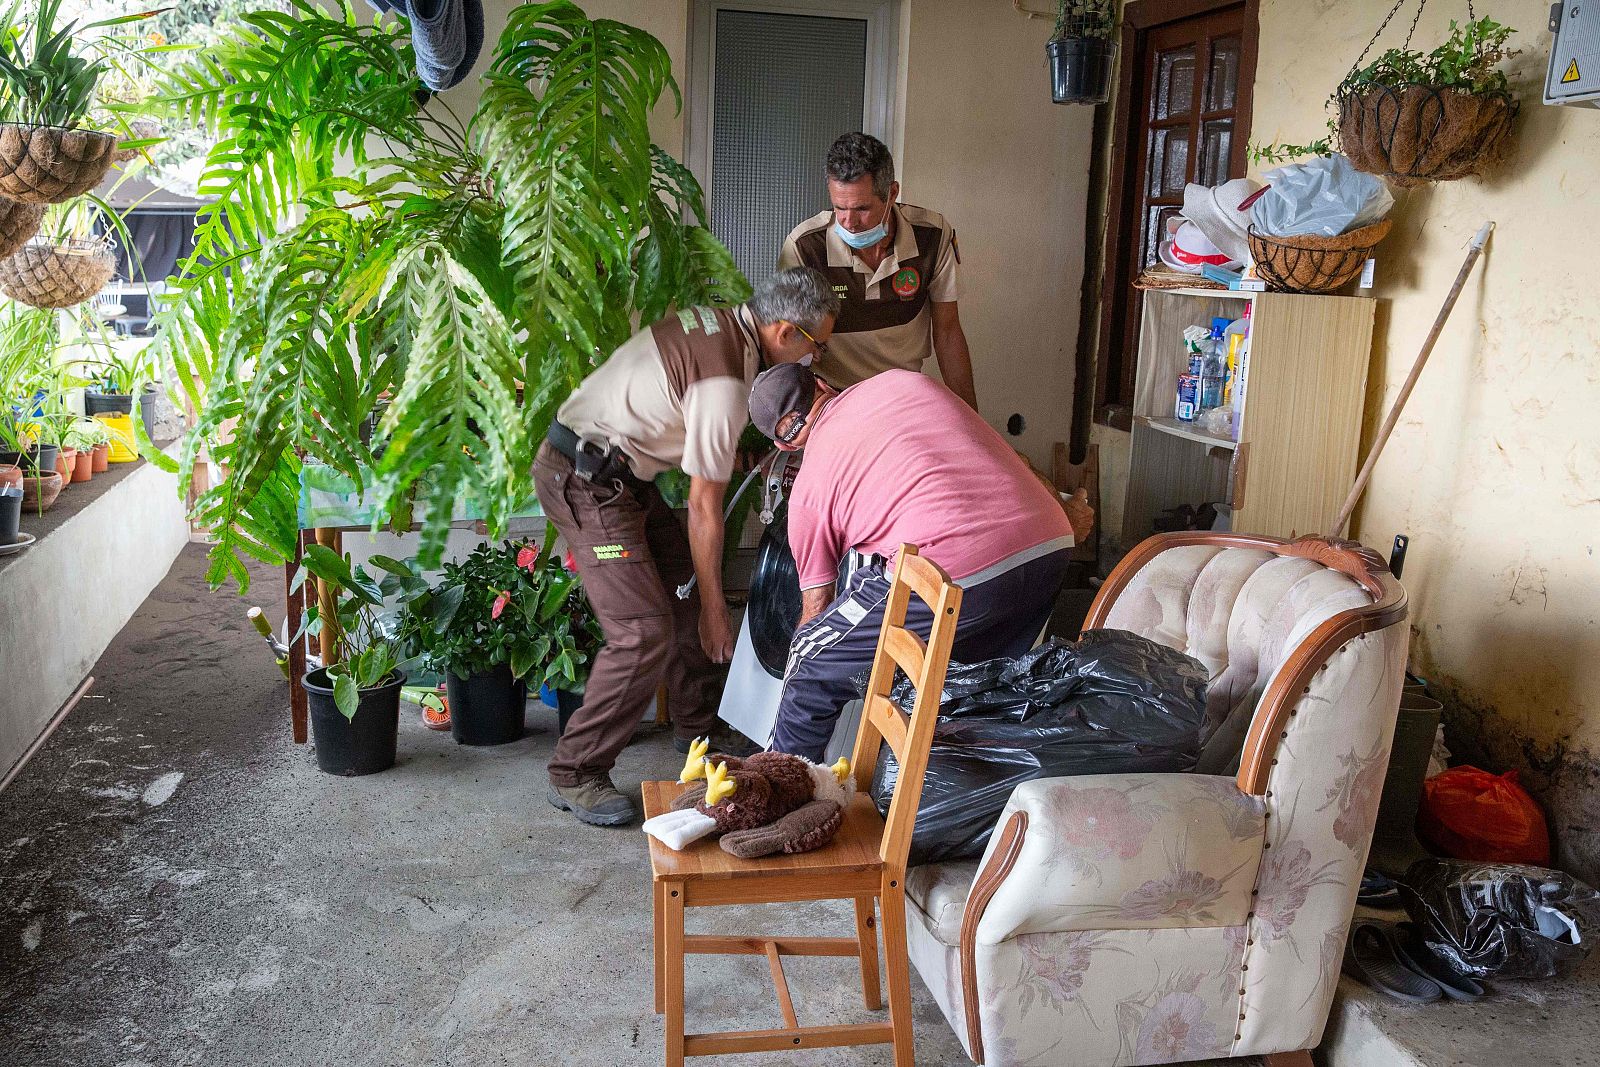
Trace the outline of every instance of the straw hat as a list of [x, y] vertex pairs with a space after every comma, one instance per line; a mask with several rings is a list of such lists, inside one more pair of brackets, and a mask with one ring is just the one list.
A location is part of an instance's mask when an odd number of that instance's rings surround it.
[[1242, 263], [1247, 260], [1249, 251], [1247, 235], [1250, 221], [1249, 207], [1263, 187], [1249, 178], [1235, 178], [1213, 187], [1191, 183], [1185, 186], [1183, 216], [1197, 226], [1213, 244], [1234, 260]]

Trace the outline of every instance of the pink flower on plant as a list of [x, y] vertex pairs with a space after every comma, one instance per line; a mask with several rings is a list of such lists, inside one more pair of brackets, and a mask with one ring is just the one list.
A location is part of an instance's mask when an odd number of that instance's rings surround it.
[[567, 571], [575, 573], [578, 569], [576, 565], [575, 558], [570, 550], [563, 556], [563, 566]]
[[511, 599], [511, 595], [509, 591], [501, 591], [496, 598], [491, 609], [491, 619], [498, 620]]
[[518, 567], [530, 571], [534, 571], [538, 558], [538, 545], [530, 543], [519, 551], [516, 561]]

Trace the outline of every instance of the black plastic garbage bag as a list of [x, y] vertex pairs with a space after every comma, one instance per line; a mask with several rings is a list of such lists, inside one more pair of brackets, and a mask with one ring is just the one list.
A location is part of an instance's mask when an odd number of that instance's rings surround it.
[[1405, 907], [1429, 948], [1459, 972], [1477, 978], [1549, 978], [1588, 956], [1594, 936], [1600, 936], [1600, 892], [1561, 871], [1529, 865], [1485, 863], [1427, 858], [1413, 863], [1399, 886]]
[[[1015, 660], [999, 659], [968, 665], [952, 663], [948, 669], [910, 852], [910, 865], [980, 857], [999, 816], [1016, 785], [1040, 777], [1128, 772], [1180, 772], [1192, 769], [1199, 757], [1208, 672], [1193, 658], [1125, 630], [1089, 630], [1073, 643], [1054, 639]], [[899, 769], [891, 750], [881, 747], [871, 795], [886, 816]], [[890, 695], [909, 714], [916, 693], [903, 676]]]

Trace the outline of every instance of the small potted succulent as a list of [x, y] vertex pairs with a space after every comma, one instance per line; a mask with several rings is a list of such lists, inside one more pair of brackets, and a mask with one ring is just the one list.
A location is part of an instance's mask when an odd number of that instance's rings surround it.
[[452, 734], [458, 743], [473, 745], [503, 744], [522, 737], [528, 684], [580, 687], [587, 658], [585, 622], [592, 614], [574, 613], [570, 606], [578, 587], [578, 577], [553, 556], [554, 532], [549, 530], [543, 544], [513, 541], [482, 545], [460, 562], [445, 563], [441, 579], [425, 594], [412, 599], [402, 614], [400, 631], [409, 652], [422, 657], [445, 677]]
[[1049, 61], [1053, 102], [1060, 104], [1100, 104], [1108, 100], [1115, 47], [1113, 37], [1116, 21], [1115, 0], [1058, 0], [1055, 28], [1046, 48]]
[[[81, 25], [60, 20], [63, 0], [40, 0], [35, 4], [14, 5], [0, 16], [0, 195], [14, 202], [36, 205], [64, 202], [95, 189], [111, 165], [119, 142], [115, 133], [85, 127], [101, 76], [113, 68], [119, 55], [136, 54], [140, 47], [121, 36], [95, 32], [153, 17], [154, 10]], [[6, 220], [0, 220], [0, 234], [7, 230]]]
[[317, 763], [324, 772], [353, 776], [380, 772], [393, 766], [396, 760], [399, 705], [405, 680], [403, 644], [383, 618], [386, 598], [398, 596], [404, 601], [419, 579], [406, 563], [375, 556], [372, 564], [390, 572], [380, 578], [324, 545], [307, 546], [301, 567], [291, 583], [291, 592], [299, 589], [309, 575], [333, 588], [336, 615], [323, 619], [316, 599], [308, 597], [305, 620], [296, 636], [321, 636], [326, 629], [334, 633], [332, 662], [304, 675]]

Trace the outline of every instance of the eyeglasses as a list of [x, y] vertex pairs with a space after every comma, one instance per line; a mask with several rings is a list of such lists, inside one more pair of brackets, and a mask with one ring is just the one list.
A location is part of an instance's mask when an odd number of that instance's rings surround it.
[[816, 352], [819, 357], [827, 357], [829, 353], [829, 349], [827, 344], [816, 340], [811, 334], [802, 327], [795, 323], [791, 322], [788, 323], [803, 335], [806, 339], [812, 343]]

